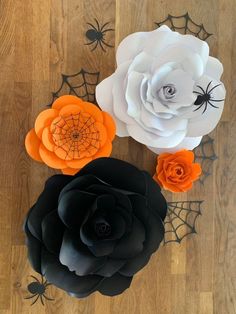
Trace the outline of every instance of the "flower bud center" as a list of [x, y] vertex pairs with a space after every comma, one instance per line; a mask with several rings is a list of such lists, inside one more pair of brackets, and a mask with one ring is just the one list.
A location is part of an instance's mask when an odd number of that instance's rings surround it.
[[95, 231], [98, 236], [106, 236], [110, 235], [111, 231], [111, 227], [109, 223], [105, 222], [99, 222], [95, 223]]
[[174, 85], [173, 84], [169, 84], [164, 86], [163, 87], [163, 95], [164, 95], [166, 99], [170, 99], [174, 97], [176, 93], [176, 89]]

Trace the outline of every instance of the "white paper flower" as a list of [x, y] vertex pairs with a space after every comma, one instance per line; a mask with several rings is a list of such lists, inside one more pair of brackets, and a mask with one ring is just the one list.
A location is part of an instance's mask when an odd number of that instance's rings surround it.
[[117, 51], [117, 69], [112, 75], [101, 82], [96, 89], [96, 99], [101, 108], [111, 114], [117, 123], [117, 136], [130, 136], [139, 142], [145, 144], [153, 151], [157, 153], [165, 151], [176, 151], [183, 148], [191, 150], [200, 143], [202, 136], [212, 131], [218, 123], [223, 110], [225, 94], [225, 89], [223, 83], [219, 81], [223, 71], [223, 65], [215, 58], [209, 56], [209, 48], [207, 43], [191, 35], [183, 35], [172, 31], [165, 25], [153, 31], [134, 33], [125, 38], [120, 44]]

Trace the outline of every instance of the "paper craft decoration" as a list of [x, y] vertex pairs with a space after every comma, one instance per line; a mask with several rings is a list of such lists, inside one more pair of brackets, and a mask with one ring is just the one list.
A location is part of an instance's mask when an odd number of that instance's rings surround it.
[[194, 153], [190, 151], [184, 150], [174, 153], [164, 153], [160, 154], [157, 158], [157, 163], [156, 172], [153, 177], [164, 189], [169, 190], [173, 192], [185, 192], [191, 189], [194, 181], [198, 179], [201, 174], [201, 168], [200, 164], [194, 162]]
[[61, 170], [64, 174], [75, 174], [81, 168], [92, 160], [97, 158], [110, 156], [112, 149], [112, 141], [115, 135], [115, 125], [111, 116], [107, 113], [102, 111], [96, 106], [88, 102], [84, 102], [76, 96], [69, 95], [59, 97], [53, 104], [52, 108], [42, 111], [36, 119], [34, 128], [30, 130], [25, 139], [25, 146], [28, 153], [32, 158], [38, 161], [43, 162], [50, 167]]
[[164, 227], [163, 222], [166, 215], [167, 205], [159, 187], [147, 172], [141, 171], [127, 162], [111, 158], [100, 158], [89, 163], [74, 176], [56, 175], [48, 179], [42, 193], [27, 215], [24, 227], [27, 239], [28, 253], [30, 262], [35, 271], [45, 276], [46, 280], [69, 293], [70, 295], [81, 298], [97, 291], [105, 295], [113, 296], [121, 293], [130, 286], [133, 275], [147, 264], [152, 253], [157, 250], [164, 235]]
[[218, 59], [209, 56], [209, 47], [207, 43], [191, 35], [183, 35], [172, 31], [166, 26], [162, 26], [152, 32], [140, 32], [129, 35], [119, 45], [116, 56], [117, 68], [115, 72], [99, 84], [96, 89], [96, 99], [101, 108], [111, 114], [117, 124], [117, 135], [122, 137], [129, 136], [146, 145], [155, 153], [170, 152], [175, 152], [182, 149], [192, 150], [200, 143], [202, 136], [212, 131], [218, 123], [223, 110], [225, 95], [225, 88], [220, 79], [224, 68]]

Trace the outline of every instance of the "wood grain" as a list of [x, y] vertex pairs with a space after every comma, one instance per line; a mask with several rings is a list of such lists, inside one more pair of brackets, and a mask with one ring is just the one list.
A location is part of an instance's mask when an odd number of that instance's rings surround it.
[[[0, 181], [0, 314], [43, 313], [72, 314], [77, 313], [92, 314], [236, 314], [236, 193], [236, 150], [235, 145], [236, 123], [236, 112], [234, 105], [236, 98], [236, 81], [235, 77], [236, 57], [236, 36], [235, 27], [236, 11], [235, 0], [177, 0], [50, 0], [0, 0], [0, 7], [0, 152], [1, 156]], [[32, 280], [31, 275], [40, 276], [31, 269], [28, 262], [22, 225], [25, 214], [41, 190], [46, 179], [56, 171], [30, 160], [24, 149], [24, 138], [28, 130], [32, 127], [36, 116], [51, 100], [51, 92], [57, 90], [61, 82], [61, 73], [74, 74], [83, 68], [88, 71], [100, 73], [100, 80], [111, 74], [115, 68], [115, 49], [124, 37], [135, 31], [147, 31], [155, 28], [155, 22], [164, 20], [168, 14], [183, 16], [187, 11], [197, 24], [203, 23], [207, 31], [213, 34], [208, 41], [213, 56], [217, 56], [224, 64], [225, 69], [223, 78], [227, 89], [227, 98], [222, 119], [218, 127], [211, 135], [215, 140], [214, 144], [218, 160], [213, 163], [213, 174], [207, 178], [204, 187], [197, 183], [191, 192], [177, 196], [165, 193], [169, 201], [194, 200], [204, 200], [202, 216], [197, 221], [198, 234], [187, 237], [180, 244], [172, 243], [166, 245], [153, 255], [148, 265], [136, 275], [130, 288], [121, 295], [113, 298], [106, 297], [96, 293], [85, 299], [78, 300], [70, 297], [55, 287], [49, 286], [45, 293], [55, 301], [46, 301], [44, 306], [38, 301], [31, 307], [32, 299], [24, 299], [30, 294], [26, 287]], [[157, 157], [142, 145], [129, 138], [115, 138], [113, 156], [130, 162], [153, 174]], [[96, 18], [101, 25], [110, 22], [109, 27], [116, 30], [106, 33], [106, 41], [115, 48], [106, 47], [106, 53], [99, 47], [92, 52], [92, 45], [84, 45], [88, 42], [85, 35], [89, 27], [88, 23], [95, 23]]]

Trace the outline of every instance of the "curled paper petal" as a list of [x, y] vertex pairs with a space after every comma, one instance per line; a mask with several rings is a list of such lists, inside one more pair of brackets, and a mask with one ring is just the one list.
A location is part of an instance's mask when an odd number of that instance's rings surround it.
[[28, 133], [25, 140], [25, 146], [28, 153], [33, 159], [43, 162], [50, 167], [62, 170], [63, 173], [73, 175], [81, 169], [84, 165], [97, 158], [110, 156], [112, 149], [112, 142], [115, 136], [116, 127], [112, 117], [107, 113], [101, 111], [98, 107], [91, 103], [83, 101], [77, 97], [72, 95], [66, 95], [60, 97], [52, 104], [52, 108], [42, 111], [38, 116], [35, 122], [35, 128]]
[[44, 190], [28, 214], [24, 226], [24, 230], [26, 235], [29, 259], [34, 270], [44, 275], [49, 282], [66, 291], [69, 295], [80, 298], [85, 297], [96, 291], [109, 296], [120, 294], [130, 286], [133, 276], [137, 272], [148, 263], [151, 256], [158, 248], [164, 236], [163, 222], [166, 216], [167, 204], [162, 194], [159, 186], [148, 173], [141, 171], [127, 162], [111, 158], [102, 158], [92, 161], [80, 170], [75, 176], [57, 175], [52, 177], [46, 182]]
[[226, 92], [223, 84], [220, 80], [224, 68], [218, 59], [209, 56], [209, 48], [207, 43], [192, 35], [183, 35], [172, 31], [165, 25], [153, 31], [134, 33], [125, 38], [118, 47], [116, 56], [117, 62], [117, 68], [114, 73], [99, 84], [96, 89], [96, 99], [101, 108], [109, 112], [116, 122], [117, 126], [116, 134], [121, 137], [130, 136], [155, 152], [161, 153], [166, 151], [175, 152], [181, 149], [193, 150], [197, 145], [202, 136], [207, 134], [215, 128], [222, 114]]

